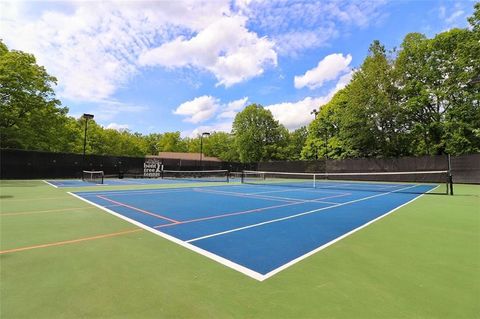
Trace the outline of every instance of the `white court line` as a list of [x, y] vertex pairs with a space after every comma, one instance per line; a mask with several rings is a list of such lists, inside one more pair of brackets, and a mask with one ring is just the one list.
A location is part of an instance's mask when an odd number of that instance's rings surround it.
[[[318, 189], [319, 188], [314, 189], [309, 187], [310, 188], [293, 188], [282, 190], [264, 191], [260, 192], [248, 193], [245, 194], [249, 195], [266, 194], [271, 193], [290, 192], [302, 192], [319, 193], [323, 193], [321, 192], [327, 193], [331, 193], [338, 194], [338, 192], [336, 190], [335, 192], [329, 191], [325, 191], [320, 188]], [[347, 194], [352, 194], [350, 193], [344, 193]]]
[[[302, 260], [307, 258], [312, 255], [320, 251], [354, 233], [385, 217], [390, 214], [403, 207], [411, 203], [417, 199], [425, 195], [424, 193], [417, 196], [411, 200], [399, 206], [376, 218], [354, 229], [349, 232], [344, 234], [341, 236], [336, 238], [329, 242], [328, 242], [321, 246], [305, 254], [296, 258], [285, 264], [271, 271], [264, 275], [262, 280], [265, 280], [297, 263]], [[434, 190], [440, 186], [437, 186], [431, 190], [426, 193], [428, 193]]]
[[286, 202], [309, 203], [313, 202], [334, 205], [339, 204], [336, 202], [320, 201], [323, 199], [333, 198], [337, 197], [341, 197], [351, 195], [351, 193], [343, 193], [336, 195], [311, 199], [304, 199], [285, 197], [274, 196], [264, 195], [258, 195], [251, 193], [243, 193], [223, 191], [215, 191], [209, 190], [199, 189], [195, 191], [201, 192], [221, 195], [230, 196], [243, 197], [257, 199], [279, 201]]
[[312, 210], [289, 216], [268, 221], [250, 225], [236, 228], [229, 230], [212, 234], [199, 237], [188, 240], [185, 242], [189, 243], [209, 238], [227, 234], [243, 230], [260, 226], [272, 223], [290, 219], [314, 213], [321, 211], [330, 209], [350, 204], [390, 194], [399, 191], [411, 188], [418, 186], [419, 185], [414, 185], [399, 190], [395, 190], [390, 192], [378, 194], [338, 204], [330, 206]]
[[45, 180], [42, 181], [49, 185], [55, 188], [57, 188], [59, 187]]
[[[173, 242], [213, 260], [221, 264], [237, 271], [258, 281], [263, 281], [298, 262], [319, 251], [327, 247], [337, 241], [344, 238], [349, 235], [384, 217], [400, 208], [410, 203], [424, 195], [425, 194], [421, 194], [410, 201], [365, 224], [320, 247], [281, 266], [264, 275], [215, 254], [193, 245], [155, 229], [149, 227], [141, 223], [117, 213], [109, 209], [70, 192], [67, 193], [77, 198], [101, 209], [111, 214], [139, 227]], [[382, 196], [390, 193], [383, 193], [374, 196]], [[438, 186], [429, 191], [430, 192], [437, 188]], [[395, 191], [389, 192], [394, 194]]]
[[303, 200], [294, 200], [281, 197], [273, 197], [261, 195], [255, 196], [257, 195], [250, 195], [243, 193], [234, 192], [222, 191], [216, 191], [208, 190], [197, 188], [198, 189], [194, 189], [194, 191], [203, 193], [220, 195], [229, 196], [241, 197], [255, 199], [269, 200], [273, 201], [288, 202], [300, 202]]
[[215, 254], [193, 245], [155, 229], [147, 226], [141, 223], [122, 215], [100, 205], [86, 199], [71, 192], [66, 192], [69, 194], [77, 198], [101, 209], [113, 215], [139, 227], [150, 232], [160, 236], [175, 243], [211, 259], [223, 265], [233, 269], [242, 273], [250, 277], [259, 281], [263, 281], [263, 275], [250, 269]]

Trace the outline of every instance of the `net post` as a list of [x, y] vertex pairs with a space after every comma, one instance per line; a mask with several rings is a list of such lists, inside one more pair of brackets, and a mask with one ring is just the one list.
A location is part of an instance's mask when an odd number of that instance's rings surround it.
[[447, 176], [448, 174], [447, 181], [447, 194], [453, 195], [454, 194], [453, 189], [453, 178], [451, 168], [451, 158], [450, 154], [447, 154], [448, 164], [448, 171]]
[[244, 184], [244, 176], [245, 172], [243, 169], [241, 172], [241, 183]]
[[227, 169], [226, 174], [226, 182], [229, 183], [229, 179], [230, 173]]
[[316, 174], [313, 174], [313, 187], [316, 188]]

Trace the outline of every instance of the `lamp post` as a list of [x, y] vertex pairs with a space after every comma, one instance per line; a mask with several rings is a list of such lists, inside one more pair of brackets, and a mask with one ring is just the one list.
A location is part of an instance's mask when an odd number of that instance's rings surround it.
[[85, 170], [85, 166], [86, 148], [87, 130], [88, 124], [88, 120], [93, 119], [94, 117], [94, 115], [85, 113], [82, 117], [85, 119], [84, 139], [83, 148], [83, 166]]
[[[315, 109], [314, 109], [309, 113], [312, 115], [314, 115], [315, 119], [316, 119], [319, 112]], [[315, 160], [318, 160], [318, 148], [316, 144], [315, 147]]]
[[210, 136], [210, 133], [208, 132], [203, 132], [200, 137], [201, 144], [200, 145], [200, 163], [203, 171], [203, 136]]

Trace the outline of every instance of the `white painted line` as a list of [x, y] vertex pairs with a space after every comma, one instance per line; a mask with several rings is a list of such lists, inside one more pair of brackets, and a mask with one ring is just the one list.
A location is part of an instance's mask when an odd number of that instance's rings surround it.
[[[362, 225], [339, 237], [338, 237], [331, 241], [301, 256], [300, 256], [293, 260], [275, 269], [264, 275], [263, 280], [267, 279], [280, 272], [281, 271], [286, 269], [304, 259], [322, 250], [335, 243], [360, 230], [381, 219], [401, 208], [411, 203], [426, 194], [424, 193], [417, 196], [411, 200], [399, 206], [376, 218]], [[436, 186], [436, 187], [432, 189], [427, 192], [428, 193], [434, 190], [440, 186]]]
[[57, 188], [59, 187], [45, 180], [42, 181], [49, 185], [55, 188]]
[[[244, 266], [240, 265], [220, 256], [188, 243], [191, 241], [183, 241], [160, 231], [149, 227], [141, 223], [117, 213], [107, 208], [97, 204], [68, 191], [67, 193], [79, 199], [97, 207], [111, 214], [137, 226], [182, 246], [213, 260], [219, 263], [242, 273], [258, 281], [263, 281], [269, 278], [285, 269], [325, 248], [363, 228], [405, 206], [426, 194], [421, 194], [409, 201], [376, 218], [341, 236], [295, 259], [275, 269], [264, 275], [254, 271]], [[403, 190], [401, 189], [364, 198], [357, 200], [336, 205], [335, 207], [342, 206], [347, 204], [393, 193]], [[316, 210], [317, 211], [332, 208], [334, 208], [334, 206]], [[436, 186], [436, 187], [427, 192], [428, 193], [433, 191], [440, 186]], [[406, 189], [418, 186], [417, 184], [406, 188]], [[297, 214], [288, 218], [292, 218], [295, 216], [299, 216]], [[303, 215], [307, 213], [306, 211]]]
[[290, 199], [282, 197], [275, 197], [263, 195], [250, 195], [243, 193], [234, 192], [222, 191], [215, 191], [203, 189], [197, 188], [199, 189], [194, 189], [194, 191], [199, 192], [212, 194], [219, 195], [231, 196], [249, 198], [254, 199], [258, 199], [274, 201], [287, 202], [300, 202], [303, 200], [294, 199]]
[[250, 277], [259, 281], [263, 281], [265, 277], [261, 274], [243, 266], [217, 255], [198, 247], [162, 232], [156, 229], [151, 228], [141, 223], [117, 213], [109, 209], [88, 200], [71, 192], [66, 192], [69, 194], [79, 199], [97, 207], [113, 215], [137, 226], [143, 229], [160, 236], [175, 243], [211, 259], [223, 265], [233, 269], [242, 273]]
[[415, 187], [418, 185], [415, 185], [398, 190], [397, 190], [386, 193], [383, 193], [370, 196], [330, 206], [312, 210], [289, 216], [268, 221], [250, 225], [236, 228], [229, 230], [212, 234], [199, 237], [185, 241], [189, 243], [205, 239], [231, 233], [268, 224], [298, 217], [314, 213], [321, 211], [330, 209], [346, 205], [362, 201], [369, 199], [387, 195], [388, 194]]

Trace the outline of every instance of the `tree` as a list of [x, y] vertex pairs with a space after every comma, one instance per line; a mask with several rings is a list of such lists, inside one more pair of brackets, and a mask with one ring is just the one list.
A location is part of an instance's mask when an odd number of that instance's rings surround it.
[[225, 161], [239, 161], [238, 155], [235, 149], [234, 144], [234, 136], [228, 133], [222, 132], [214, 132], [208, 137], [203, 140], [203, 148], [205, 155], [210, 156], [217, 157]]
[[167, 132], [162, 134], [157, 143], [157, 148], [159, 152], [186, 152], [187, 150], [187, 143], [182, 139], [179, 131], [175, 132]]
[[416, 155], [449, 153], [454, 154], [477, 151], [480, 147], [479, 139], [475, 132], [479, 128], [478, 89], [468, 84], [472, 78], [480, 73], [480, 59], [478, 55], [480, 48], [480, 42], [479, 32], [466, 29], [453, 29], [436, 35], [433, 39], [428, 39], [423, 35], [416, 33], [407, 35], [402, 45], [402, 49], [396, 61], [396, 68], [400, 74], [399, 81], [401, 88], [402, 100], [410, 126], [409, 130], [413, 148], [412, 153]]
[[34, 55], [14, 50], [10, 51], [4, 43], [0, 41], [0, 111], [2, 115], [0, 121], [0, 127], [1, 147], [56, 151], [62, 150], [63, 131], [56, 128], [64, 128], [67, 121], [66, 114], [69, 109], [60, 107], [60, 101], [56, 99], [53, 87], [56, 83], [56, 78], [49, 75], [43, 67], [37, 65]]
[[301, 153], [306, 141], [308, 132], [306, 127], [304, 126], [297, 129], [292, 132], [287, 132], [287, 144], [284, 150], [283, 159], [290, 160], [299, 160], [301, 157]]
[[278, 159], [279, 155], [278, 150], [286, 145], [285, 132], [285, 128], [278, 123], [273, 117], [272, 113], [268, 110], [264, 109], [261, 105], [251, 104], [242, 111], [237, 114], [233, 123], [232, 131], [235, 136], [235, 146], [241, 162], [256, 162], [274, 159]]

